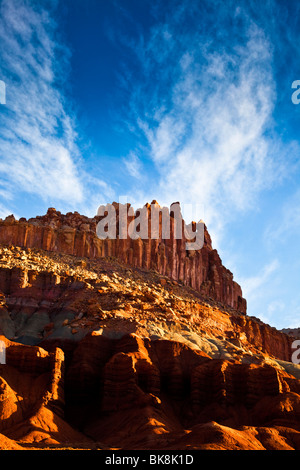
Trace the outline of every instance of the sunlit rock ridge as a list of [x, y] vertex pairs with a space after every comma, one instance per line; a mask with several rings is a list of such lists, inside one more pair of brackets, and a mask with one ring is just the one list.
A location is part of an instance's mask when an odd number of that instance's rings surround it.
[[[21, 218], [17, 221], [13, 215], [0, 222], [0, 243], [30, 248], [39, 248], [47, 251], [63, 253], [79, 257], [84, 257], [95, 259], [106, 257], [114, 257], [131, 266], [147, 269], [151, 269], [176, 281], [180, 281], [194, 289], [201, 294], [214, 299], [241, 312], [246, 314], [246, 301], [243, 297], [241, 287], [234, 281], [232, 273], [224, 267], [217, 250], [213, 249], [210, 236], [205, 225], [203, 247], [198, 250], [186, 250], [187, 237], [183, 229], [181, 239], [175, 238], [174, 217], [170, 209], [170, 235], [168, 239], [162, 237], [161, 217], [158, 235], [156, 239], [151, 238], [150, 227], [148, 239], [126, 237], [121, 239], [117, 231], [115, 239], [99, 239], [96, 232], [97, 225], [104, 216], [96, 216], [91, 219], [76, 212], [63, 214], [53, 208], [49, 208], [46, 215], [28, 219]], [[125, 207], [118, 203], [113, 203], [116, 213], [116, 226], [119, 227], [119, 218], [120, 210]], [[145, 205], [149, 214], [149, 228], [151, 223], [151, 207], [158, 204], [154, 201]], [[137, 215], [136, 211], [133, 216], [128, 216], [128, 226]], [[126, 211], [130, 209], [130, 204], [126, 204]]]

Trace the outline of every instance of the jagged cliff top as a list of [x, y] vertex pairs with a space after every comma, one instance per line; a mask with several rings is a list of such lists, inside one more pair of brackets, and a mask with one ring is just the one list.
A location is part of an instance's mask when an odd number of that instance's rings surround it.
[[[25, 217], [15, 218], [14, 214], [8, 215], [3, 221], [0, 217], [0, 224], [7, 225], [18, 223], [22, 224], [26, 223], [36, 225], [49, 226], [55, 229], [65, 229], [68, 227], [81, 231], [92, 231], [95, 235], [97, 223], [104, 217], [97, 214], [93, 217], [89, 217], [76, 211], [64, 214], [53, 207], [49, 207], [46, 214], [26, 219]], [[181, 210], [179, 201], [171, 204], [170, 209], [165, 207], [161, 207], [156, 200], [152, 200], [151, 204], [147, 203], [142, 207], [147, 209], [149, 220], [151, 220], [151, 212], [154, 208], [159, 210], [163, 209], [167, 211], [171, 219], [175, 217], [176, 214], [181, 217]], [[116, 211], [116, 219], [117, 237], [119, 237], [119, 218], [120, 208], [126, 208], [126, 212], [128, 213], [128, 224], [133, 218], [132, 213], [136, 216], [139, 210], [134, 210], [130, 203], [124, 204], [114, 202], [103, 207], [113, 206]], [[212, 250], [212, 242], [206, 226], [202, 219], [197, 223], [203, 224], [204, 230], [204, 244]], [[196, 222], [191, 222], [190, 225], [195, 228]], [[179, 208], [175, 212], [175, 216], [173, 210], [174, 206]], [[186, 221], [182, 220], [184, 226]], [[151, 237], [150, 232], [147, 236]], [[129, 212], [131, 208], [133, 212]]]
[[[100, 214], [91, 219], [76, 212], [64, 214], [50, 207], [45, 215], [29, 219], [21, 218], [16, 221], [13, 215], [7, 217], [4, 221], [0, 222], [0, 244], [11, 244], [28, 248], [37, 248], [53, 252], [57, 252], [96, 259], [107, 257], [114, 257], [131, 266], [152, 269], [176, 281], [181, 281], [206, 296], [214, 299], [241, 312], [246, 314], [246, 301], [243, 297], [241, 287], [234, 281], [232, 273], [224, 266], [216, 250], [212, 248], [211, 238], [204, 224], [200, 225], [203, 229], [203, 236], [201, 248], [186, 249], [188, 245], [185, 231], [182, 229], [182, 235], [179, 239], [175, 226], [175, 221], [185, 226], [184, 220], [176, 218], [179, 212], [181, 218], [179, 202], [170, 207], [170, 233], [165, 237], [163, 218], [158, 219], [158, 229], [157, 236], [153, 238], [147, 222], [146, 238], [139, 237], [135, 238], [126, 235], [126, 239], [120, 235], [117, 229], [115, 238], [100, 239], [97, 230], [97, 224], [104, 218]], [[116, 209], [116, 224], [119, 228], [119, 221], [123, 220], [121, 212], [124, 208], [128, 211], [131, 204], [123, 205], [114, 203], [109, 205]], [[149, 215], [152, 229], [152, 212], [159, 206], [154, 200], [151, 205], [147, 203], [144, 207]], [[136, 213], [127, 217], [126, 222], [126, 230], [131, 222], [138, 217]], [[192, 233], [197, 233], [197, 224], [191, 223]]]

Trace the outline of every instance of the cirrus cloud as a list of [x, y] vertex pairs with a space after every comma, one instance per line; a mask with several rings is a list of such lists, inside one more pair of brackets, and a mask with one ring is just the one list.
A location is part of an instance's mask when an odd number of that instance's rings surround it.
[[[9, 206], [14, 207], [16, 196], [21, 193], [35, 196], [46, 204], [54, 205], [87, 211], [91, 210], [90, 203], [93, 197], [92, 192], [99, 194], [112, 193], [108, 184], [95, 178], [91, 186], [91, 176], [87, 174], [79, 145], [80, 137], [77, 132], [77, 120], [70, 101], [67, 97], [70, 50], [60, 40], [54, 12], [56, 2], [52, 2], [46, 10], [47, 1], [38, 5], [34, 2], [19, 0], [2, 0], [1, 5], [0, 38], [1, 42], [0, 61], [0, 75], [6, 85], [6, 105], [0, 108], [0, 171], [1, 175], [0, 194], [6, 192], [5, 203], [2, 212], [7, 213]], [[96, 203], [92, 210], [97, 208]]]
[[[208, 7], [201, 27], [191, 22], [190, 2], [184, 3], [167, 16], [166, 20], [155, 26], [148, 38], [142, 37], [136, 43], [128, 45], [135, 51], [142, 80], [132, 91], [131, 98], [130, 128], [136, 130], [137, 146], [132, 152], [145, 156], [153, 162], [153, 181], [150, 187], [144, 189], [144, 199], [148, 201], [150, 195], [169, 204], [178, 200], [184, 203], [199, 204], [206, 211], [202, 215], [215, 240], [225, 224], [238, 214], [256, 209], [257, 201], [262, 192], [280, 183], [286, 174], [288, 159], [299, 151], [298, 146], [284, 144], [274, 130], [273, 116], [277, 95], [273, 66], [273, 47], [267, 33], [252, 20], [242, 6], [233, 10], [230, 19], [240, 26], [227, 28], [237, 36], [226, 36], [226, 23], [228, 19], [228, 5], [222, 9], [222, 2], [217, 2], [210, 12]], [[178, 28], [179, 24], [186, 24], [190, 26], [189, 30]], [[200, 3], [196, 1], [195, 9], [201, 9]], [[184, 21], [189, 15], [189, 22]], [[199, 18], [200, 10], [195, 17]]]

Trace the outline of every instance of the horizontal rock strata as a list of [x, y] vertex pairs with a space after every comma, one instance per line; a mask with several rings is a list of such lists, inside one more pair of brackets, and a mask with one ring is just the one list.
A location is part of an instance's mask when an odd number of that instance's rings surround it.
[[100, 216], [90, 219], [74, 213], [63, 215], [50, 208], [47, 215], [29, 220], [8, 218], [0, 223], [0, 336], [0, 441], [0, 449], [50, 448], [125, 449], [270, 449], [300, 449], [299, 411], [300, 407], [300, 366], [291, 362], [295, 335], [286, 334], [246, 314], [246, 305], [240, 289], [212, 246], [206, 228], [203, 247], [193, 252], [186, 250], [185, 241], [173, 238], [100, 240], [95, 233]]
[[[174, 229], [174, 218], [170, 210], [170, 235], [169, 239], [164, 239], [160, 224], [156, 239], [150, 237], [152, 232], [149, 227], [147, 239], [138, 238], [133, 240], [129, 235], [126, 239], [120, 238], [120, 233], [116, 232], [117, 239], [101, 239], [96, 235], [97, 225], [105, 216], [96, 216], [92, 219], [76, 213], [68, 213], [64, 215], [50, 207], [46, 215], [27, 220], [23, 218], [17, 220], [12, 216], [7, 217], [4, 221], [0, 221], [0, 243], [29, 248], [38, 248], [48, 251], [60, 252], [80, 257], [85, 257], [95, 259], [103, 257], [115, 257], [131, 266], [155, 270], [161, 274], [175, 280], [180, 281], [201, 293], [240, 311], [246, 314], [246, 301], [243, 297], [241, 288], [233, 279], [233, 274], [223, 266], [220, 258], [216, 250], [212, 248], [211, 239], [205, 226], [204, 231], [204, 243], [202, 248], [194, 251], [186, 249], [187, 238], [184, 229], [182, 229], [182, 239], [176, 239], [176, 233]], [[124, 206], [114, 203], [116, 214], [116, 227], [119, 227], [119, 213]], [[148, 212], [148, 220], [151, 221], [151, 206], [159, 207], [155, 201], [150, 205], [146, 205]], [[133, 219], [128, 217], [128, 225]], [[125, 209], [129, 211], [130, 204]]]

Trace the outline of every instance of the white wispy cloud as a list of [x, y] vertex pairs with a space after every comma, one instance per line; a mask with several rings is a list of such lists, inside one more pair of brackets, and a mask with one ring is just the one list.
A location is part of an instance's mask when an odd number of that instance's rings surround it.
[[243, 291], [246, 296], [246, 298], [250, 300], [254, 296], [258, 298], [260, 295], [264, 295], [264, 290], [267, 284], [270, 280], [276, 271], [278, 271], [280, 267], [280, 262], [276, 259], [270, 262], [263, 267], [258, 274], [247, 278], [242, 279]]
[[[197, 203], [204, 207], [203, 217], [213, 234], [220, 233], [223, 226], [236, 214], [255, 209], [258, 198], [262, 191], [279, 184], [286, 170], [287, 155], [291, 153], [291, 147], [285, 147], [273, 131], [273, 114], [277, 91], [272, 69], [273, 57], [272, 46], [266, 34], [240, 9], [235, 12], [242, 21], [238, 39], [231, 37], [222, 43], [217, 31], [218, 25], [217, 20], [211, 35], [201, 34], [194, 29], [183, 34], [178, 28], [179, 20], [187, 13], [182, 7], [177, 17], [168, 16], [168, 22], [155, 27], [149, 41], [141, 40], [136, 49], [147, 82], [132, 94], [132, 116], [136, 116], [136, 125], [141, 137], [146, 139], [149, 155], [153, 162], [156, 173], [156, 181], [149, 190], [156, 193], [156, 199], [170, 202], [179, 200], [183, 203]], [[221, 16], [221, 3], [217, 18]], [[293, 153], [298, 150], [294, 146]]]
[[123, 161], [128, 172], [130, 176], [134, 177], [135, 178], [140, 178], [141, 174], [142, 164], [139, 158], [134, 152], [130, 152], [128, 156], [125, 158], [123, 158]]
[[79, 203], [83, 198], [83, 189], [78, 170], [79, 155], [76, 143], [75, 125], [68, 111], [65, 98], [57, 85], [60, 76], [58, 67], [62, 65], [56, 57], [58, 46], [55, 41], [55, 23], [44, 9], [34, 9], [29, 3], [18, 0], [4, 0], [1, 4], [0, 36], [1, 44], [1, 74], [7, 86], [7, 105], [1, 108], [0, 161], [0, 170], [2, 178], [7, 182], [13, 183], [14, 191], [24, 191], [38, 195], [42, 199], [52, 198], [56, 200], [72, 200]]
[[[32, 194], [52, 205], [56, 203], [76, 210], [89, 204], [91, 191], [90, 180], [85, 170], [78, 143], [77, 124], [75, 114], [65, 92], [68, 75], [68, 62], [70, 53], [67, 47], [58, 40], [57, 26], [53, 18], [53, 13], [44, 9], [42, 4], [38, 6], [35, 2], [19, 0], [2, 0], [1, 5], [0, 36], [1, 45], [0, 60], [0, 74], [6, 85], [6, 105], [0, 108], [0, 167], [1, 179], [6, 191], [6, 202], [9, 195], [12, 207], [15, 194], [22, 192]], [[94, 181], [93, 190], [99, 190], [101, 181]], [[104, 193], [107, 188], [101, 186]]]

